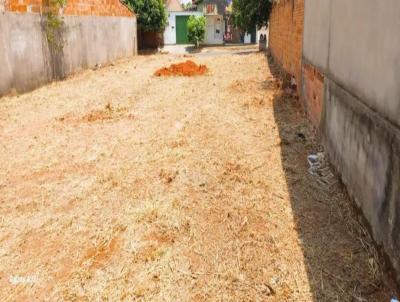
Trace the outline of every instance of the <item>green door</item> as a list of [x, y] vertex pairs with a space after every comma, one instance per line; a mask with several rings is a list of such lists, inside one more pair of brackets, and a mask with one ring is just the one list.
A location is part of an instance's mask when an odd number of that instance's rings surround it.
[[187, 44], [189, 43], [188, 38], [188, 33], [187, 24], [189, 17], [190, 16], [176, 16], [176, 43], [179, 44]]

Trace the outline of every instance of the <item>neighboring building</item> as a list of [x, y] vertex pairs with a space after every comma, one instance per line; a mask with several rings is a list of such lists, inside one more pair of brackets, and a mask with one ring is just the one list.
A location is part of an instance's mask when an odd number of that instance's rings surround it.
[[231, 14], [232, 4], [229, 0], [205, 0], [200, 3], [195, 0], [192, 1], [192, 6], [185, 10], [183, 10], [179, 0], [168, 0], [166, 4], [168, 12], [168, 25], [164, 33], [164, 44], [188, 44], [189, 42], [187, 36], [187, 21], [191, 15], [198, 16], [206, 16], [206, 32], [203, 44], [208, 45], [221, 45], [227, 42], [230, 43], [246, 43], [244, 44], [256, 43], [256, 29], [251, 33], [244, 33], [234, 27]]
[[183, 11], [182, 7], [179, 0], [168, 0], [166, 3], [168, 14], [168, 23], [164, 33], [164, 44], [189, 44], [187, 33], [188, 33], [187, 26], [187, 22], [190, 16], [203, 16], [203, 12], [193, 11]]
[[227, 8], [224, 15], [225, 26], [224, 41], [224, 42], [229, 43], [239, 43], [244, 42], [242, 38], [243, 34], [241, 30], [235, 27], [233, 20], [232, 13], [232, 2]]
[[203, 0], [201, 4], [205, 7], [209, 7], [208, 10], [216, 10], [219, 14], [224, 15], [228, 6], [229, 6], [230, 2], [231, 1], [225, 0]]
[[229, 4], [227, 0], [204, 0], [199, 6], [198, 10], [202, 10], [206, 18], [207, 27], [206, 30], [205, 44], [212, 45], [218, 44], [222, 44], [229, 41], [230, 34], [232, 31], [228, 25], [229, 16], [230, 18]]
[[203, 12], [206, 18], [206, 31], [204, 44], [210, 45], [223, 44], [224, 42], [225, 24], [223, 15], [219, 14], [217, 5], [213, 4], [208, 4], [203, 7]]
[[[218, 3], [219, 7], [225, 2], [224, 15], [225, 30], [224, 37], [224, 42], [229, 43], [243, 43], [245, 44], [256, 43], [257, 39], [256, 27], [254, 27], [254, 31], [251, 33], [245, 33], [234, 25], [232, 14], [233, 6], [232, 1], [228, 0], [219, 0], [221, 1], [214, 0]], [[207, 1], [213, 1], [209, 0]]]
[[373, 0], [354, 1], [342, 0], [284, 0], [274, 5], [270, 21], [270, 49], [275, 61], [296, 79], [301, 100], [313, 125], [317, 129], [332, 163], [339, 173], [350, 194], [370, 225], [373, 237], [378, 245], [383, 247], [398, 275], [397, 279], [400, 283], [400, 87], [400, 63], [399, 59], [400, 41], [399, 29], [400, 1], [396, 0], [377, 1]]
[[168, 25], [164, 33], [164, 44], [188, 44], [189, 42], [187, 36], [187, 22], [190, 16], [206, 16], [206, 31], [204, 44], [212, 45], [224, 43], [224, 37], [225, 29], [224, 16], [218, 13], [218, 6], [215, 4], [204, 4], [198, 5], [194, 4], [189, 10], [183, 11], [182, 7], [179, 0], [168, 0], [166, 4], [168, 12]]
[[167, 10], [173, 12], [179, 12], [183, 11], [183, 9], [180, 1], [178, 0], [166, 0], [165, 5], [166, 3]]
[[61, 27], [55, 28], [46, 25], [46, 10], [49, 1], [33, 0], [12, 0], [6, 1], [0, 0], [0, 96], [6, 94], [11, 91], [24, 92], [57, 79], [61, 79], [81, 69], [88, 68], [107, 63], [116, 59], [136, 54], [137, 48], [137, 33], [136, 16], [118, 0], [81, 0], [67, 1], [67, 5], [59, 10], [63, 23]]

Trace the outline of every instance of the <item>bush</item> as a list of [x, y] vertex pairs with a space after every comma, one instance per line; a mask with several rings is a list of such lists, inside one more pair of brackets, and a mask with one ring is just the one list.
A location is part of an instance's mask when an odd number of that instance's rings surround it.
[[204, 41], [206, 29], [206, 18], [203, 16], [198, 17], [194, 16], [190, 16], [188, 22], [188, 40], [192, 43], [196, 45], [196, 47], [199, 47], [200, 42]]
[[167, 24], [167, 14], [163, 0], [123, 0], [136, 14], [138, 19], [137, 20], [139, 29], [144, 31], [157, 32], [163, 32]]

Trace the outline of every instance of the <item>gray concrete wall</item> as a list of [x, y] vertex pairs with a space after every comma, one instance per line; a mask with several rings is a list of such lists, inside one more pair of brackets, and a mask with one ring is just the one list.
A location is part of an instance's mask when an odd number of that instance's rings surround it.
[[60, 79], [81, 69], [93, 67], [97, 64], [104, 64], [120, 58], [135, 55], [137, 51], [137, 41], [136, 18], [120, 17], [74, 16], [64, 16], [64, 27], [58, 33], [59, 41], [62, 41], [62, 49], [47, 42], [47, 36], [41, 16], [37, 14], [18, 14], [6, 12], [0, 15], [0, 67], [0, 96], [8, 93], [14, 89], [18, 92], [25, 92], [56, 79]]
[[400, 133], [399, 129], [376, 112], [367, 107], [363, 102], [330, 79], [325, 79], [325, 98], [324, 111], [321, 124], [321, 131], [325, 147], [329, 154], [333, 165], [337, 168], [341, 175], [344, 184], [369, 223], [375, 240], [379, 245], [383, 246], [400, 278], [400, 144]]
[[305, 0], [304, 19], [303, 46], [303, 57], [310, 58], [315, 66], [326, 72], [328, 64], [329, 36], [331, 11], [331, 0]]
[[400, 1], [396, 0], [379, 1], [373, 0], [305, 0], [305, 24], [303, 42], [303, 64], [310, 64], [318, 68], [325, 76], [322, 117], [320, 127], [326, 149], [349, 191], [369, 222], [375, 241], [383, 247], [400, 277], [400, 53]]
[[332, 77], [343, 86], [365, 102], [372, 109], [381, 113], [394, 123], [400, 126], [400, 36], [398, 31], [400, 27], [400, 1], [396, 0], [379, 1], [373, 0], [327, 0], [323, 1], [317, 0], [305, 0], [304, 58], [314, 64]]

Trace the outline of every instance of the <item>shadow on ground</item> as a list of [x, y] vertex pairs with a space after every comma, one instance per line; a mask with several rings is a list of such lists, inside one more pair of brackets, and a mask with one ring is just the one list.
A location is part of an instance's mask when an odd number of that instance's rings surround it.
[[161, 53], [166, 53], [178, 55], [203, 56], [207, 57], [210, 56], [223, 56], [232, 54], [235, 55], [250, 55], [258, 52], [258, 47], [252, 44], [248, 45], [243, 44], [227, 45], [202, 45], [197, 48], [193, 45], [187, 45], [177, 44], [175, 45], [164, 45], [161, 49]]
[[[312, 293], [315, 301], [390, 301], [391, 291], [386, 284], [381, 268], [382, 260], [378, 255], [366, 229], [355, 212], [344, 188], [334, 175], [327, 181], [317, 176], [310, 175], [308, 171], [307, 155], [322, 150], [313, 140], [312, 130], [310, 130], [299, 101], [289, 93], [290, 89], [284, 89], [274, 98], [274, 114], [281, 140], [281, 157], [290, 196], [291, 204], [298, 235], [301, 241], [305, 264]], [[267, 90], [271, 85], [284, 86], [279, 69], [272, 61], [271, 57], [267, 56], [269, 67], [274, 77], [272, 81], [264, 83]]]

